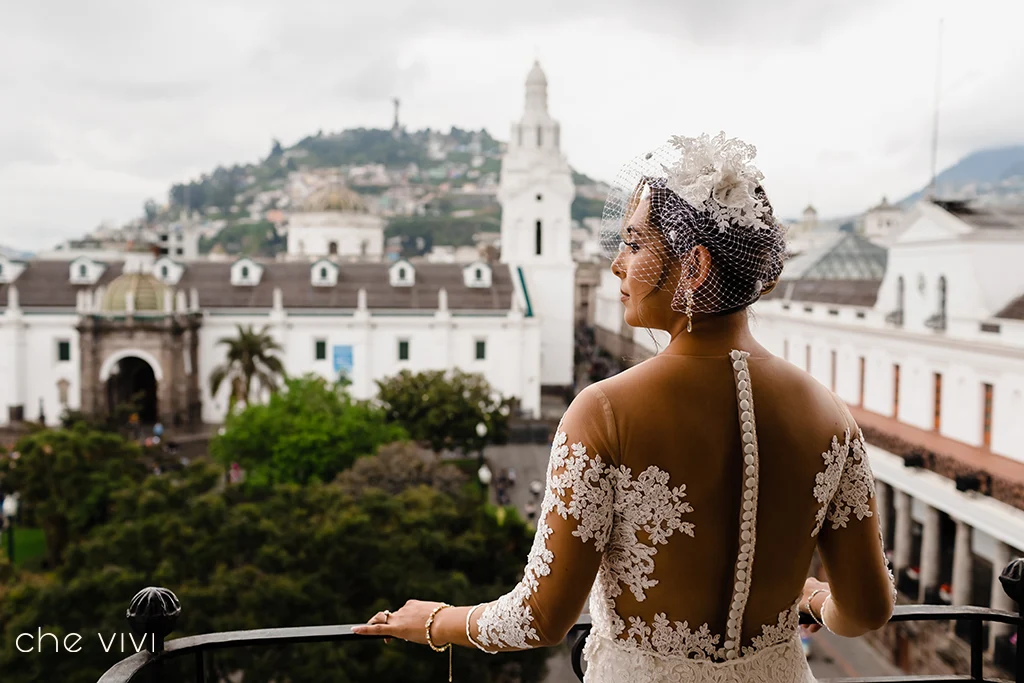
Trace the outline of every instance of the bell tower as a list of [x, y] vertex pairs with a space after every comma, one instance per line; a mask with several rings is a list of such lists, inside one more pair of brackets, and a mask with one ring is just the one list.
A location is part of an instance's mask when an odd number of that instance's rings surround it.
[[501, 233], [501, 262], [510, 265], [526, 290], [532, 313], [541, 320], [541, 366], [544, 385], [568, 386], [573, 384], [575, 263], [571, 252], [571, 207], [575, 194], [570, 166], [560, 148], [560, 125], [548, 112], [547, 79], [539, 64], [535, 62], [525, 81], [525, 106], [521, 119], [512, 123], [509, 145], [502, 162], [498, 199], [502, 206]]

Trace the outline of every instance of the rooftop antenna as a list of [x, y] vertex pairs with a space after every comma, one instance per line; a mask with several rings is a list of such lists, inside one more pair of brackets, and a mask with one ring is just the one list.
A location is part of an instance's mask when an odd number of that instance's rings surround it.
[[935, 95], [933, 118], [933, 125], [931, 151], [931, 180], [926, 195], [929, 200], [935, 199], [937, 190], [937, 154], [939, 138], [939, 117], [941, 88], [942, 44], [944, 19], [940, 18], [938, 24], [938, 40], [936, 70]]

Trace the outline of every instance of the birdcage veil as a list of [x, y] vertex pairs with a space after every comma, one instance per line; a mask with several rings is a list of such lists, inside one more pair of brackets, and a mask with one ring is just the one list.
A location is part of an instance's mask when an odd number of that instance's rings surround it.
[[[672, 309], [682, 313], [724, 313], [744, 308], [773, 287], [781, 274], [785, 249], [784, 228], [776, 219], [761, 183], [763, 175], [752, 163], [757, 150], [751, 145], [721, 133], [716, 136], [673, 137], [654, 150], [625, 163], [613, 183], [603, 211], [601, 230], [602, 252], [614, 261], [622, 252], [621, 264], [628, 269], [630, 276], [652, 287], [673, 292]], [[703, 245], [711, 255], [711, 268], [701, 271], [694, 259], [694, 246]]]

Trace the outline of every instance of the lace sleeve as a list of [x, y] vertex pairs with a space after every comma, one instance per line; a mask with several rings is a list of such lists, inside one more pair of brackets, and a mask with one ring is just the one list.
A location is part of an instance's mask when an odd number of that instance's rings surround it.
[[847, 432], [846, 443], [837, 448], [834, 440], [832, 452], [824, 454], [827, 469], [818, 480], [831, 494], [820, 518], [819, 551], [829, 577], [834, 599], [840, 609], [831, 611], [830, 628], [841, 635], [846, 631], [858, 634], [884, 624], [889, 617], [896, 600], [895, 584], [884, 554], [883, 538], [876, 507], [875, 484], [862, 434], [858, 430], [854, 438]]
[[578, 618], [594, 580], [602, 554], [610, 538], [613, 518], [614, 482], [617, 471], [609, 454], [612, 447], [605, 435], [612, 427], [609, 404], [598, 388], [593, 385], [578, 396], [560, 422], [553, 442], [548, 466], [547, 483], [533, 543], [521, 581], [513, 590], [485, 607], [476, 622], [475, 642], [485, 651], [517, 650], [559, 644]]

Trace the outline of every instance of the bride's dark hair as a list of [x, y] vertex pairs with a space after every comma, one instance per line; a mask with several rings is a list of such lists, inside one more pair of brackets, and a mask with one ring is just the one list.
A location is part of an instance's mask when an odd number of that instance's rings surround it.
[[[667, 188], [665, 178], [646, 177], [642, 181], [650, 190], [650, 209], [647, 221], [662, 243], [662, 271], [656, 287], [661, 288], [673, 262], [679, 263], [697, 244], [703, 246], [710, 252], [712, 264], [711, 281], [693, 292], [694, 299], [699, 301], [704, 286], [710, 286], [716, 298], [732, 302], [731, 306], [714, 312], [718, 315], [726, 315], [746, 308], [775, 287], [782, 272], [786, 249], [784, 231], [777, 221], [771, 221], [772, 227], [755, 230], [738, 226], [721, 231], [707, 211], [696, 208]], [[765, 190], [758, 184], [754, 195], [771, 209]]]

